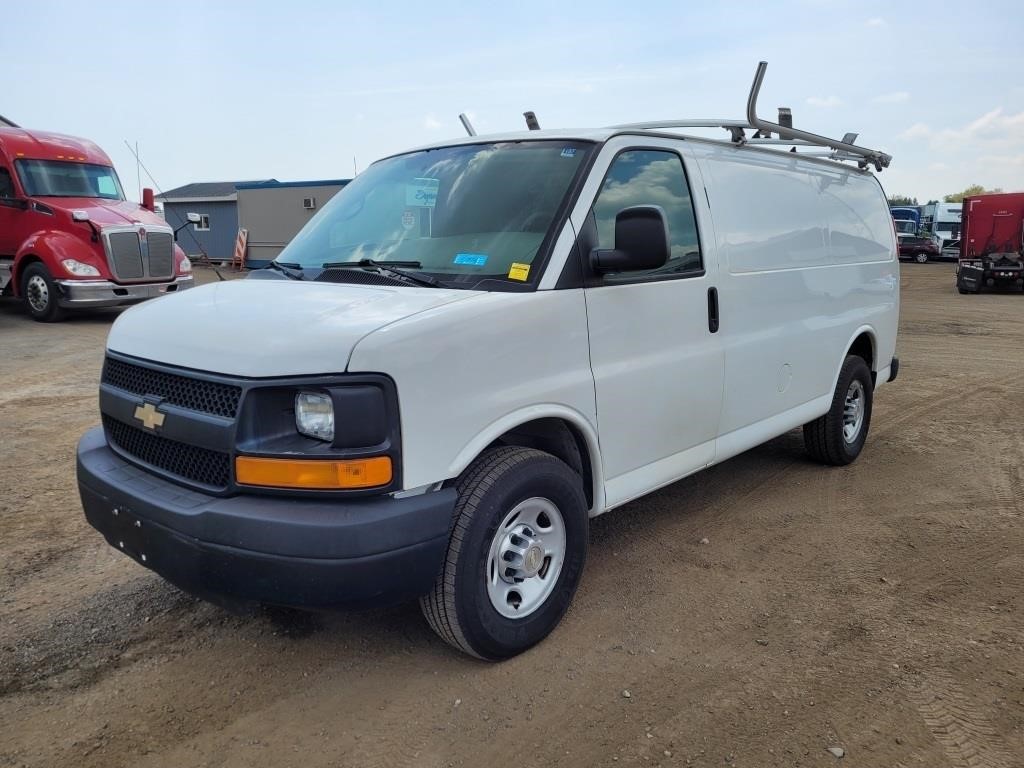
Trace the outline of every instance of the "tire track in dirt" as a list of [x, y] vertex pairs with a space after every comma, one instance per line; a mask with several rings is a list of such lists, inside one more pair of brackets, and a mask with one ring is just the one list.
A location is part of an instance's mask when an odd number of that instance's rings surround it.
[[966, 695], [953, 681], [944, 675], [930, 674], [912, 696], [928, 729], [955, 768], [1019, 768], [1020, 763], [987, 717], [983, 708]]
[[[948, 393], [928, 398], [923, 398], [917, 403], [901, 411], [889, 419], [872, 433], [877, 436], [886, 436], [909, 422], [915, 421], [932, 413], [943, 412], [946, 406], [965, 399], [965, 392], [955, 388]], [[1024, 375], [1016, 372], [1008, 375], [994, 379], [987, 379], [985, 383], [972, 388], [970, 392], [971, 397], [978, 397], [983, 395], [1000, 393], [1013, 382], [1024, 382]]]

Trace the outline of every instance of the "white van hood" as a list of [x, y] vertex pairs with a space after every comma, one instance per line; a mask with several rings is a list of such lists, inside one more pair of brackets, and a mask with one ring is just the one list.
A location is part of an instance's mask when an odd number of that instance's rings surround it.
[[345, 372], [354, 345], [366, 335], [393, 322], [453, 302], [464, 301], [480, 294], [468, 291], [413, 287], [377, 287], [280, 280], [234, 280], [211, 284], [143, 303], [122, 314], [111, 328], [107, 343], [108, 350], [166, 364], [215, 373], [248, 377], [268, 377]]

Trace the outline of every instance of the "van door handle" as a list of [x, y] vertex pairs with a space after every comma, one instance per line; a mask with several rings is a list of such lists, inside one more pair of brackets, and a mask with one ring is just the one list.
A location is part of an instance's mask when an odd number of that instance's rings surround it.
[[710, 333], [716, 333], [719, 329], [719, 308], [717, 288], [712, 287], [708, 289], [708, 324]]

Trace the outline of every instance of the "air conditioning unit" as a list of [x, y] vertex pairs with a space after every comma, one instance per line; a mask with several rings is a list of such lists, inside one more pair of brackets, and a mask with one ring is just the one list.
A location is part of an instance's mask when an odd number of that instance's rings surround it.
[[313, 197], [307, 197], [303, 199], [303, 208], [307, 210], [311, 210], [316, 208], [316, 199]]

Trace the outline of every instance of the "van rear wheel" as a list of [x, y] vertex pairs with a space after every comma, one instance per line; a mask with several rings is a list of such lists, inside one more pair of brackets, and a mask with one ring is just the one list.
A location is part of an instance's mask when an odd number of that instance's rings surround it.
[[559, 624], [579, 584], [588, 550], [588, 514], [580, 476], [559, 459], [542, 451], [512, 446], [494, 449], [482, 455], [457, 480], [458, 497], [446, 559], [432, 590], [420, 600], [421, 608], [432, 629], [447, 642], [462, 651], [485, 660], [500, 660], [515, 656], [544, 639]]
[[850, 354], [845, 360], [839, 375], [830, 410], [824, 415], [804, 426], [804, 441], [807, 452], [815, 459], [826, 464], [841, 466], [853, 462], [859, 455], [865, 443], [870, 423], [873, 398], [873, 386], [870, 369], [864, 359]]

